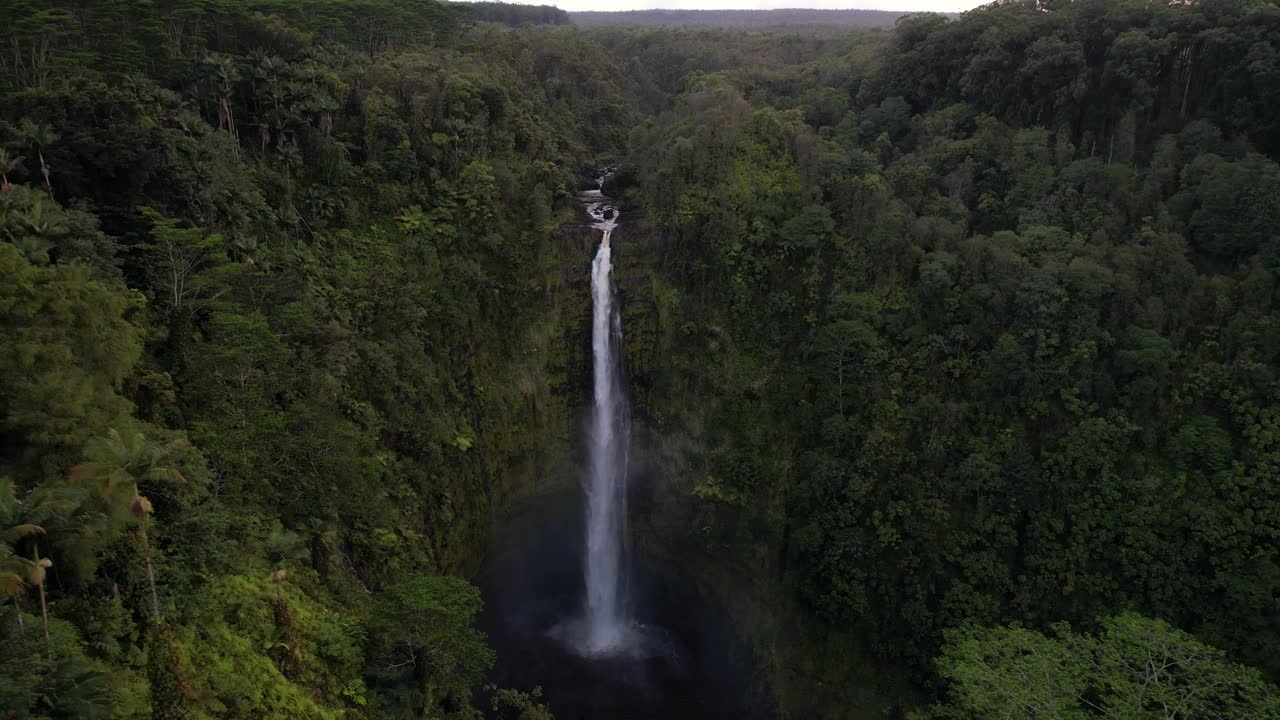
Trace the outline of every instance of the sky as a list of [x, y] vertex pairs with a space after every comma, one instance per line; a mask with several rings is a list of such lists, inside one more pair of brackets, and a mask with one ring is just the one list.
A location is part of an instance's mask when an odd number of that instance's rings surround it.
[[957, 12], [970, 9], [990, 0], [513, 0], [527, 4], [551, 4], [569, 11], [597, 10], [604, 11], [650, 9], [757, 9], [802, 8], [842, 9], [851, 8], [885, 10]]

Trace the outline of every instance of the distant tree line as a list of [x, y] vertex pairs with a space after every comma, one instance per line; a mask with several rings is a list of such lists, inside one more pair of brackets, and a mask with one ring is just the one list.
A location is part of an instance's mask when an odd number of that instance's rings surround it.
[[465, 3], [469, 16], [478, 21], [494, 22], [516, 27], [526, 24], [541, 25], [567, 25], [572, 23], [567, 12], [551, 5], [533, 5], [485, 1], [479, 2]]
[[796, 8], [772, 10], [698, 10], [662, 9], [619, 11], [576, 11], [568, 13], [572, 22], [582, 27], [621, 26], [701, 26], [725, 28], [772, 28], [797, 25], [806, 26], [868, 27], [891, 28], [906, 13], [887, 11], [839, 9], [834, 10]]

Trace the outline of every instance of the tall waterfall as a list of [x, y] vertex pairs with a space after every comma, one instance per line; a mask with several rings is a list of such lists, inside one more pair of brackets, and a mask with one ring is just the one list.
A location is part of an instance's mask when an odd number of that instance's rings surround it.
[[[612, 276], [611, 233], [617, 227], [618, 213], [598, 189], [584, 193], [587, 209], [602, 237], [591, 271], [593, 371], [593, 410], [590, 429], [588, 474], [586, 478], [586, 551], [584, 561], [586, 596], [582, 649], [593, 654], [619, 650], [627, 646], [633, 623], [629, 616], [624, 573], [626, 562], [626, 478], [630, 428], [629, 421], [630, 410], [622, 382], [620, 355], [622, 343], [621, 318]], [[603, 186], [603, 176], [597, 184]]]

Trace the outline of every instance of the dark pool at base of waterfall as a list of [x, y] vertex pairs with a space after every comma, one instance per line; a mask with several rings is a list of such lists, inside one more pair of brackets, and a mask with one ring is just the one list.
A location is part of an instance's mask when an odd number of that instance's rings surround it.
[[574, 650], [573, 627], [580, 614], [584, 590], [581, 569], [583, 530], [581, 498], [568, 494], [542, 500], [518, 513], [516, 519], [504, 523], [478, 581], [486, 604], [480, 622], [498, 656], [492, 683], [527, 691], [541, 686], [544, 700], [558, 720], [770, 718], [768, 698], [761, 690], [749, 650], [736, 635], [726, 615], [685, 582], [650, 570], [642, 557], [633, 562], [629, 588], [636, 621], [626, 651], [586, 657]]

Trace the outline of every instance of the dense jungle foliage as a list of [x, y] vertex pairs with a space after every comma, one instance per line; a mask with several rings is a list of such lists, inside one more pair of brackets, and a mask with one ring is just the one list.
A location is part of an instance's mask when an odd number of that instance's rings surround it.
[[511, 498], [570, 467], [583, 293], [566, 287], [582, 266], [555, 231], [574, 220], [581, 175], [603, 159], [619, 163], [605, 190], [628, 203], [618, 254], [625, 280], [633, 376], [665, 536], [692, 568], [714, 568], [723, 600], [756, 650], [782, 712], [803, 717], [1280, 718], [1280, 197], [1280, 1], [1007, 0], [955, 17], [910, 15], [889, 31], [562, 27], [561, 13], [404, 0], [11, 0], [0, 5], [0, 515], [0, 718], [291, 718], [548, 717], [538, 698], [484, 685], [494, 655], [472, 624], [482, 601], [465, 578]]
[[824, 26], [891, 27], [905, 13], [879, 10], [790, 8], [766, 10], [714, 9], [685, 10], [681, 9], [662, 9], [615, 11], [575, 11], [568, 14], [574, 24], [583, 27], [614, 26], [686, 26], [693, 25], [720, 28], [754, 28], [773, 29], [801, 25], [814, 29]]
[[[736, 563], [747, 576], [769, 567], [805, 614], [819, 619], [816, 635], [847, 634], [812, 668], [836, 704], [851, 675], [838, 662], [854, 646], [938, 689], [935, 658], [952, 628], [1012, 623], [1041, 630], [1063, 621], [1090, 632], [1125, 610], [1162, 618], [1274, 678], [1280, 675], [1280, 568], [1275, 548], [1280, 524], [1280, 164], [1280, 6], [1272, 2], [1080, 2], [992, 4], [952, 21], [936, 16], [907, 17], [879, 47], [797, 63], [763, 61], [685, 77], [674, 105], [630, 136], [628, 158], [613, 188], [644, 208], [660, 263], [653, 290], [666, 369], [654, 374], [655, 414], [667, 461], [702, 507], [690, 522], [719, 564]], [[1124, 715], [1100, 710], [1015, 710], [1014, 717], [1158, 717], [1147, 707]], [[1172, 712], [1169, 717], [1276, 716], [1274, 694], [1266, 711]], [[942, 679], [979, 682], [950, 664], [962, 650], [943, 655]], [[1007, 716], [973, 703], [955, 712], [965, 717]], [[630, 49], [637, 36], [620, 35], [605, 43]]]
[[572, 30], [526, 33], [472, 21], [463, 7], [409, 1], [125, 2], [16, 2], [0, 7], [6, 49], [0, 61], [3, 192], [0, 196], [0, 325], [4, 346], [0, 386], [4, 615], [0, 620], [0, 717], [286, 718], [468, 716], [492, 654], [468, 628], [480, 602], [476, 590], [452, 578], [482, 552], [493, 512], [519, 483], [559, 461], [570, 438], [553, 348], [564, 342], [549, 283], [559, 276], [549, 231], [571, 218], [581, 168], [625, 137], [630, 110], [618, 89], [621, 71], [602, 49]]

